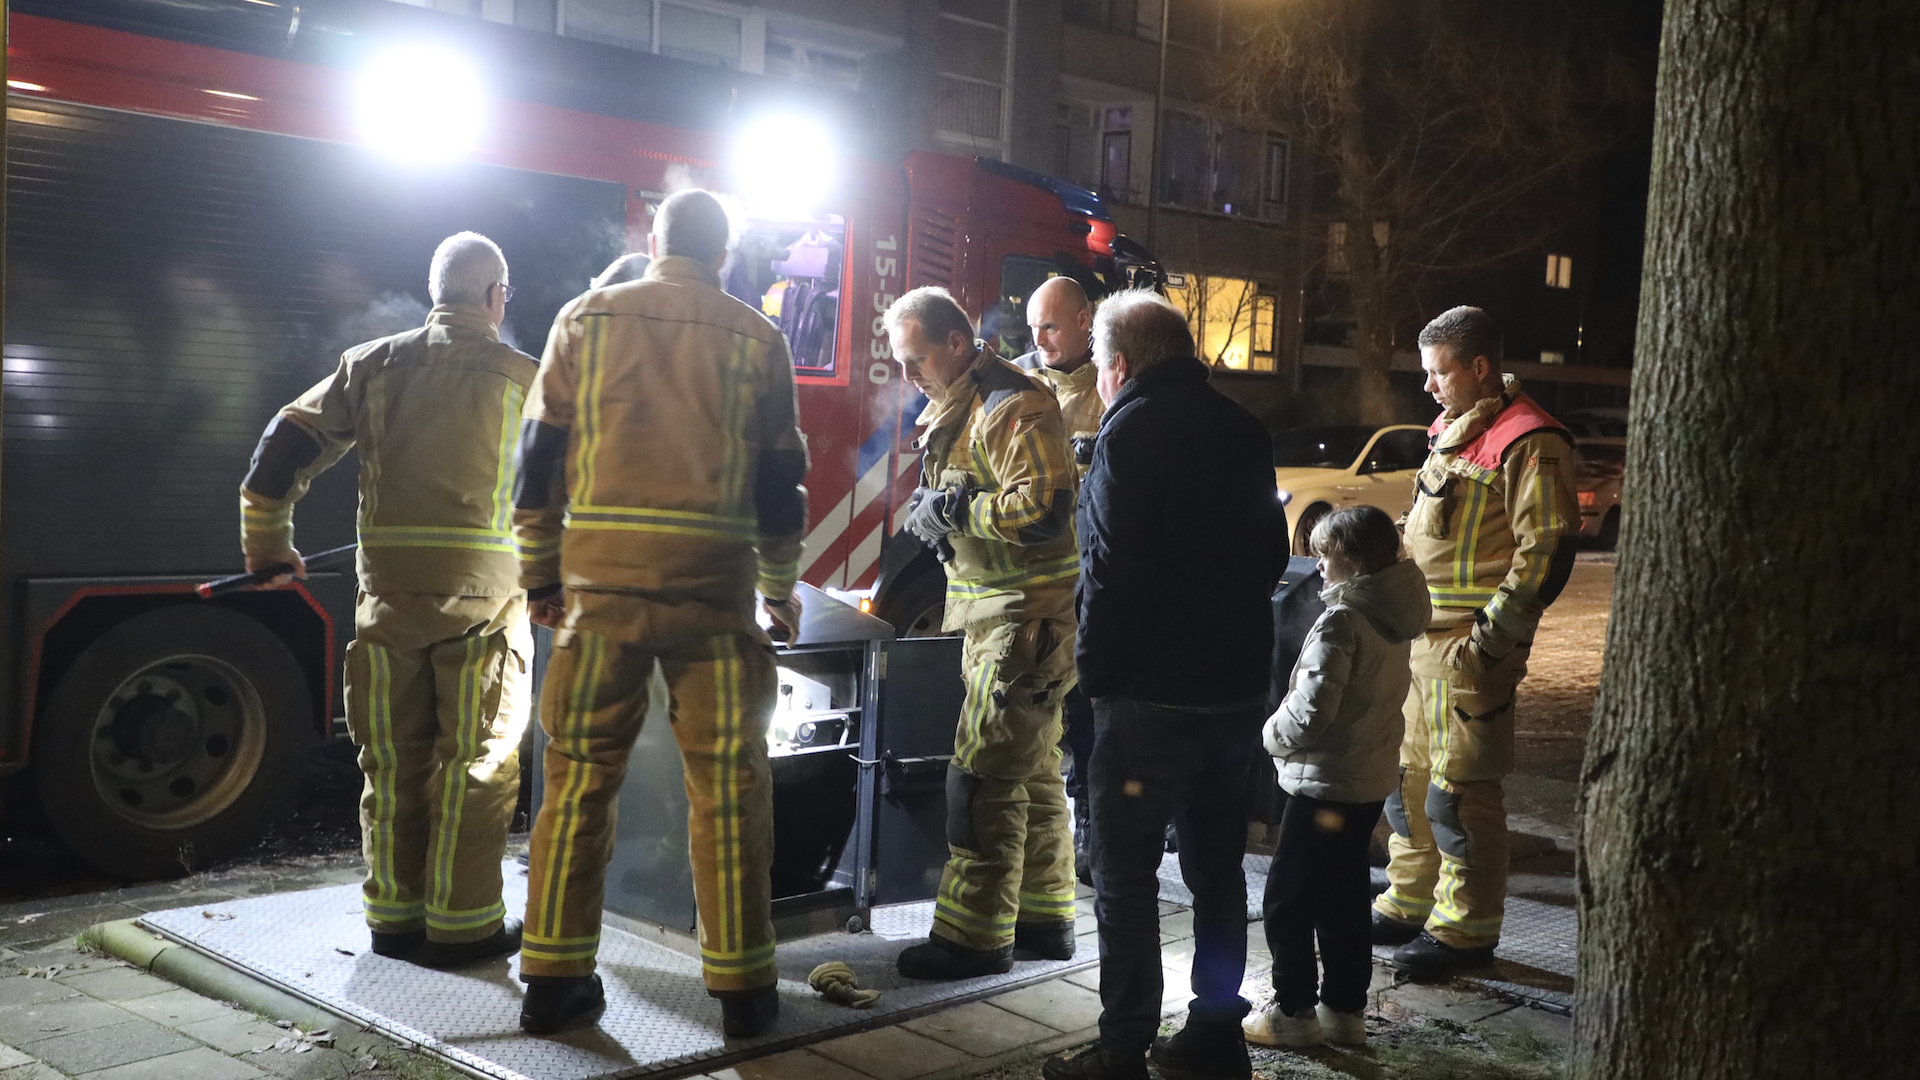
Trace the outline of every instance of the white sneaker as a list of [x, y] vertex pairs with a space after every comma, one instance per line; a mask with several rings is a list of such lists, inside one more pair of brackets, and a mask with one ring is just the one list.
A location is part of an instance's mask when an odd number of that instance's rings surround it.
[[1287, 1016], [1275, 1003], [1245, 1019], [1242, 1025], [1244, 1035], [1249, 1042], [1270, 1047], [1301, 1047], [1323, 1045], [1327, 1039], [1319, 1020], [1313, 1010], [1304, 1010], [1300, 1016]]
[[1367, 1032], [1364, 1015], [1333, 1010], [1323, 1003], [1316, 1006], [1316, 1016], [1319, 1027], [1325, 1032], [1326, 1041], [1335, 1045], [1360, 1047], [1367, 1045]]

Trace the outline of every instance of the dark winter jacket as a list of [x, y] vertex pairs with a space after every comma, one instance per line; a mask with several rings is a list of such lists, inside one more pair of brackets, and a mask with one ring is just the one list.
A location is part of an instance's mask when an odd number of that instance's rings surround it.
[[1270, 596], [1285, 560], [1285, 526], [1271, 464], [1270, 436], [1252, 414], [1208, 385], [1208, 368], [1196, 359], [1181, 357], [1151, 367], [1125, 383], [1104, 416], [1076, 513], [1081, 557], [1077, 601], [1079, 624], [1077, 659], [1081, 686], [1090, 697], [1123, 695], [1167, 706], [1222, 707], [1266, 698], [1274, 628]]

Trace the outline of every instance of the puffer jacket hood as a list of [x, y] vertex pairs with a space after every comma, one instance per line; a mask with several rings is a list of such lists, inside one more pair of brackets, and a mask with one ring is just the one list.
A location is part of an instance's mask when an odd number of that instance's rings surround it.
[[1432, 613], [1423, 575], [1416, 562], [1404, 559], [1389, 568], [1326, 588], [1321, 595], [1328, 605], [1308, 635], [1290, 679], [1287, 695], [1268, 721], [1263, 732], [1266, 749], [1278, 760], [1280, 786], [1291, 793], [1337, 802], [1367, 803], [1386, 798], [1399, 782], [1398, 753], [1404, 731], [1402, 708], [1411, 683], [1411, 640], [1423, 632]]
[[1425, 579], [1417, 564], [1412, 559], [1403, 559], [1390, 567], [1375, 573], [1352, 578], [1324, 589], [1320, 596], [1328, 607], [1344, 605], [1366, 616], [1378, 633], [1389, 643], [1411, 642], [1428, 628], [1432, 611]]

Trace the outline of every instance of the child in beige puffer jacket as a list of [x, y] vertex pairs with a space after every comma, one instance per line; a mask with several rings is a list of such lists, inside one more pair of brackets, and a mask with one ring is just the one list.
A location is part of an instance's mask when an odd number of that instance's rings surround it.
[[[1366, 1044], [1364, 1005], [1371, 972], [1367, 846], [1385, 799], [1398, 783], [1398, 752], [1404, 730], [1402, 707], [1408, 695], [1410, 642], [1427, 628], [1431, 613], [1425, 579], [1414, 562], [1400, 558], [1401, 536], [1391, 517], [1375, 507], [1361, 506], [1335, 512], [1322, 519], [1310, 534], [1313, 551], [1319, 557], [1327, 608], [1310, 631], [1293, 672], [1287, 697], [1265, 725], [1264, 740], [1279, 769], [1281, 786], [1289, 795], [1263, 901], [1266, 934], [1273, 959], [1275, 1002], [1243, 1023], [1248, 1040], [1265, 1045]], [[1316, 979], [1315, 936], [1325, 980]]]

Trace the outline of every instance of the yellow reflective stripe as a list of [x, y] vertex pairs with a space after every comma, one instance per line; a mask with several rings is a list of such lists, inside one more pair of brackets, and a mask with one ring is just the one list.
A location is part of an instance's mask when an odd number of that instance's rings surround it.
[[955, 579], [948, 581], [947, 595], [960, 598], [977, 598], [1017, 587], [1047, 584], [1077, 577], [1079, 566], [1078, 556], [1069, 555], [1019, 568], [1007, 575], [998, 575], [971, 580]]
[[569, 765], [557, 793], [556, 822], [549, 849], [558, 853], [558, 864], [550, 867], [545, 893], [539, 940], [553, 941], [560, 927], [580, 822], [580, 804], [590, 779], [590, 768], [585, 759], [590, 752], [588, 733], [600, 675], [599, 669], [604, 651], [604, 638], [582, 630], [578, 635], [580, 654], [562, 717], [556, 727], [556, 738]]
[[983, 734], [984, 724], [991, 711], [989, 690], [998, 665], [989, 662], [977, 665], [970, 674], [966, 688], [962, 714], [956, 737], [956, 759], [962, 763], [971, 760], [972, 755], [984, 741]]
[[[375, 896], [367, 902], [369, 914], [375, 914], [375, 906], [393, 903], [398, 891], [393, 862], [394, 820], [397, 815], [394, 786], [397, 769], [397, 758], [392, 736], [390, 690], [391, 676], [390, 659], [385, 648], [367, 643], [366, 649], [370, 685], [368, 689], [368, 750], [374, 759], [376, 768], [369, 780], [373, 805], [368, 824], [367, 862]], [[406, 909], [418, 911], [419, 902], [408, 902]]]
[[497, 902], [489, 907], [470, 911], [450, 911], [437, 908], [430, 904], [426, 908], [426, 920], [429, 927], [442, 930], [465, 930], [483, 926], [503, 918], [506, 910], [504, 904]]
[[1400, 891], [1397, 886], [1390, 886], [1386, 894], [1390, 902], [1404, 911], [1418, 915], [1423, 918], [1434, 908], [1433, 898], [1414, 898]]
[[1458, 588], [1472, 587], [1475, 583], [1475, 567], [1479, 533], [1483, 522], [1489, 490], [1484, 484], [1470, 483], [1467, 487], [1458, 535], [1459, 539], [1454, 562], [1454, 586]]
[[603, 316], [584, 319], [585, 347], [582, 353], [576, 391], [576, 415], [574, 428], [576, 435], [575, 488], [569, 494], [575, 503], [590, 503], [595, 484], [595, 460], [602, 432], [600, 401], [604, 371], [604, 350], [608, 319]]
[[749, 351], [755, 342], [744, 336], [735, 336], [733, 349], [726, 360], [722, 375], [722, 435], [725, 445], [719, 488], [720, 505], [740, 509], [746, 505], [745, 495], [751, 457], [747, 430], [752, 416], [754, 381]]
[[539, 562], [558, 554], [563, 540], [559, 535], [532, 540], [522, 537], [516, 538], [516, 550], [518, 558], [524, 562]]
[[1436, 606], [1483, 606], [1495, 596], [1498, 590], [1498, 586], [1476, 586], [1443, 588], [1429, 585], [1430, 600]]
[[598, 950], [599, 938], [597, 934], [589, 937], [561, 938], [540, 937], [523, 933], [522, 950], [524, 958], [547, 961], [568, 961], [594, 959]]
[[773, 942], [747, 950], [733, 953], [724, 953], [702, 948], [701, 955], [703, 966], [710, 971], [726, 973], [737, 973], [753, 970], [770, 965], [774, 960], [775, 947]]
[[359, 544], [366, 549], [389, 548], [427, 548], [483, 551], [507, 553], [515, 550], [516, 544], [512, 535], [491, 535], [483, 530], [438, 530], [430, 532], [410, 532], [397, 534], [377, 533], [370, 535], [368, 530], [363, 529], [359, 537]]
[[492, 528], [499, 533], [509, 531], [512, 526], [512, 489], [515, 472], [513, 458], [519, 420], [526, 393], [518, 384], [508, 380], [502, 398], [502, 418], [496, 464], [496, 482], [492, 497], [493, 512], [491, 518]]
[[1072, 915], [1074, 908], [1074, 897], [1072, 893], [1052, 895], [1030, 893], [1022, 891], [1017, 894], [1021, 914], [1032, 913], [1063, 915]]
[[711, 639], [714, 656], [715, 740], [710, 787], [714, 794], [714, 864], [718, 879], [717, 924], [710, 939], [718, 943], [720, 955], [736, 955], [742, 947], [742, 911], [737, 763], [740, 750], [740, 689], [736, 655], [731, 636], [722, 635]]
[[479, 756], [479, 729], [482, 723], [480, 682], [483, 666], [485, 639], [474, 635], [465, 640], [456, 706], [454, 755], [442, 767], [440, 819], [432, 875], [432, 891], [429, 898], [429, 909], [446, 910], [453, 895], [456, 851], [459, 839], [470, 766]]
[[275, 509], [262, 508], [243, 498], [241, 507], [243, 522], [249, 528], [270, 529], [292, 524], [292, 504]]
[[749, 542], [757, 537], [757, 521], [752, 518], [685, 510], [590, 505], [574, 505], [567, 515], [566, 527], [574, 528], [647, 532]]
[[936, 899], [935, 921], [947, 923], [964, 932], [969, 931], [997, 936], [1011, 931], [1017, 918], [1014, 913], [987, 915], [981, 915], [966, 908], [957, 900], [942, 896]]
[[1435, 777], [1444, 777], [1449, 760], [1449, 748], [1450, 685], [1443, 679], [1429, 680], [1429, 710], [1427, 721], [1429, 725], [1431, 772]]

